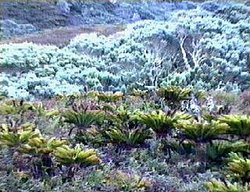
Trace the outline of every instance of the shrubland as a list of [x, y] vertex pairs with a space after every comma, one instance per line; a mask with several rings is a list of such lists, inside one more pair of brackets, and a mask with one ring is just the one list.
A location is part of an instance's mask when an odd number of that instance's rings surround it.
[[[2, 72], [1, 79], [3, 86], [2, 93], [15, 98], [25, 97], [26, 99], [44, 95], [50, 96], [75, 92], [81, 92], [85, 90], [116, 91], [128, 92], [134, 88], [154, 89], [160, 86], [175, 85], [192, 87], [196, 89], [210, 90], [219, 89], [238, 93], [245, 90], [249, 89], [249, 56], [250, 52], [249, 37], [249, 7], [241, 5], [231, 5], [219, 8], [215, 13], [198, 8], [194, 10], [174, 12], [169, 21], [141, 21], [128, 25], [126, 30], [107, 37], [93, 33], [80, 35], [75, 38], [65, 48], [58, 48], [54, 46], [45, 46], [29, 43], [0, 45], [0, 66], [8, 71], [15, 71], [11, 74]], [[236, 17], [231, 17], [231, 12], [237, 12]]]
[[[1, 190], [7, 191], [19, 189], [33, 191], [60, 191], [64, 190], [87, 191], [172, 191], [184, 192], [191, 191], [249, 191], [249, 158], [250, 148], [249, 144], [250, 122], [248, 116], [231, 114], [232, 111], [220, 111], [220, 106], [215, 103], [215, 107], [211, 108], [209, 97], [202, 97], [193, 89], [188, 90], [173, 86], [169, 86], [156, 93], [136, 90], [131, 94], [96, 92], [66, 96], [59, 96], [39, 102], [26, 102], [22, 100], [3, 99], [0, 104], [0, 139], [1, 147], [0, 152]], [[195, 106], [199, 110], [192, 111]]]
[[93, 34], [82, 34], [71, 40], [69, 44], [61, 48], [50, 45], [38, 45], [33, 43], [7, 44], [0, 45], [0, 82], [1, 86], [0, 109], [0, 185], [2, 191], [127, 191], [131, 191], [226, 192], [248, 192], [250, 179], [249, 175], [250, 165], [250, 123], [249, 64], [250, 52], [249, 37], [249, 6], [229, 4], [214, 11], [207, 11], [200, 7], [194, 10], [176, 11], [168, 21], [141, 21], [128, 25], [124, 31], [108, 36]]

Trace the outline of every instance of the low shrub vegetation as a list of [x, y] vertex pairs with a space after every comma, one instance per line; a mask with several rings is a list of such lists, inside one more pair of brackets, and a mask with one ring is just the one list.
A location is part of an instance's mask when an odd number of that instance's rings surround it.
[[[160, 107], [157, 103], [147, 106], [147, 102], [160, 100], [149, 92], [143, 97], [117, 93], [113, 94], [100, 92], [86, 94], [72, 96], [56, 97], [39, 104], [33, 102], [2, 100], [0, 113], [1, 117], [0, 137], [1, 149], [1, 158], [0, 162], [2, 177], [8, 179], [0, 181], [5, 190], [9, 191], [6, 187], [10, 181], [16, 182], [16, 188], [24, 188], [29, 186], [33, 189], [56, 191], [67, 188], [79, 191], [83, 190], [102, 191], [159, 191], [176, 189], [176, 191], [245, 191], [249, 191], [249, 159], [250, 151], [248, 127], [248, 117], [243, 115], [231, 115], [219, 114], [215, 117], [211, 116], [209, 121], [203, 118], [197, 120], [190, 111], [180, 111], [172, 107], [172, 113], [163, 111], [168, 102], [163, 100], [165, 104]], [[177, 95], [182, 88], [165, 88]], [[51, 122], [56, 123], [53, 131], [49, 131]], [[178, 189], [178, 182], [182, 182], [185, 187]], [[201, 108], [200, 114], [208, 112]], [[116, 99], [122, 96], [122, 101]], [[129, 102], [132, 96], [134, 102]], [[9, 166], [2, 166], [7, 162]], [[191, 88], [189, 93], [194, 94]], [[135, 110], [134, 105], [139, 105]], [[191, 182], [188, 186], [186, 182]]]
[[[42, 192], [46, 191], [133, 192], [147, 191], [152, 192], [250, 192], [250, 186], [250, 78], [249, 55], [250, 8], [246, 5], [233, 3], [222, 5], [210, 2], [198, 4], [199, 3], [161, 4], [163, 6], [183, 6], [168, 15], [158, 10], [164, 19], [142, 20], [128, 25], [124, 31], [107, 36], [100, 35], [95, 33], [78, 35], [65, 46], [39, 45], [34, 43], [8, 44], [0, 44], [0, 191], [27, 191]], [[104, 5], [114, 7], [119, 6], [113, 1]], [[84, 4], [90, 6], [99, 4]], [[139, 6], [139, 2], [132, 5]], [[194, 8], [185, 8], [186, 5]], [[145, 15], [150, 16], [148, 11]]]

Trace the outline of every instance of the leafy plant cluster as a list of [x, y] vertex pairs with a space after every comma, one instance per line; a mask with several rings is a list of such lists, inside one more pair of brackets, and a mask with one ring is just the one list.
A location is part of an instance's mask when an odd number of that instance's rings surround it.
[[249, 159], [247, 159], [235, 153], [230, 153], [230, 157], [228, 159], [228, 164], [226, 168], [225, 167], [227, 175], [228, 174], [225, 179], [221, 180], [223, 181], [214, 180], [206, 184], [209, 191], [227, 192], [236, 191], [240, 191], [245, 192], [249, 191], [249, 181], [250, 177], [249, 175], [250, 163]]
[[[143, 169], [150, 169], [139, 163], [144, 158], [162, 158], [165, 162], [155, 165], [146, 161], [148, 166], [153, 167], [152, 174], [165, 174], [169, 171], [163, 169], [159, 166], [170, 166], [178, 157], [195, 164], [200, 171], [215, 170], [223, 175], [224, 171], [221, 167], [225, 165], [225, 180], [212, 181], [206, 184], [209, 191], [249, 191], [249, 184], [250, 120], [248, 116], [240, 115], [207, 113], [203, 108], [200, 118], [191, 113], [181, 109], [181, 102], [193, 100], [190, 95], [194, 94], [194, 90], [184, 89], [177, 87], [162, 88], [155, 94], [150, 93], [138, 94], [144, 92], [137, 90], [131, 96], [118, 93], [91, 92], [81, 95], [55, 97], [53, 105], [45, 102], [41, 104], [3, 100], [0, 107], [1, 122], [0, 137], [2, 158], [1, 163], [11, 162], [9, 166], [0, 167], [9, 174], [19, 174], [24, 184], [37, 178], [41, 182], [48, 182], [48, 178], [57, 178], [57, 182], [65, 184], [75, 183], [81, 177], [89, 178], [91, 174], [95, 174], [93, 179], [97, 177], [102, 179], [98, 182], [93, 180], [93, 187], [111, 187], [110, 190], [136, 191], [153, 189], [161, 180], [157, 177], [144, 177], [121, 169], [133, 169], [144, 172]], [[133, 153], [137, 149], [145, 151], [149, 157], [142, 157], [146, 154], [139, 153], [135, 156], [129, 156], [137, 162], [129, 161], [132, 167], [124, 167], [123, 163], [127, 163], [125, 152]], [[53, 133], [46, 134], [46, 124], [42, 121], [55, 122], [57, 126]], [[115, 173], [105, 171], [106, 166], [111, 166]], [[56, 189], [52, 184], [48, 184], [49, 190]], [[84, 187], [90, 187], [87, 182]]]
[[72, 147], [68, 145], [66, 140], [62, 140], [54, 138], [47, 139], [41, 134], [34, 124], [23, 124], [19, 126], [10, 126], [6, 124], [2, 124], [1, 128], [0, 137], [1, 144], [2, 148], [6, 148], [11, 155], [10, 157], [13, 162], [14, 167], [13, 171], [18, 173], [19, 172], [23, 173], [23, 177], [28, 178], [32, 178], [36, 179], [40, 178], [51, 177], [56, 174], [59, 169], [63, 170], [64, 165], [66, 170], [65, 172], [64, 179], [68, 180], [74, 177], [75, 170], [77, 170], [79, 166], [86, 165], [84, 166], [99, 164], [101, 161], [94, 150], [90, 149], [83, 150], [80, 146]]

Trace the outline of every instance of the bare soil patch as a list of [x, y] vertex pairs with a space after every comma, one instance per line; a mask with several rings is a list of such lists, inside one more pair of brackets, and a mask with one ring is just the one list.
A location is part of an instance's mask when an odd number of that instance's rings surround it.
[[63, 27], [55, 29], [46, 30], [42, 32], [35, 34], [26, 35], [21, 37], [14, 37], [10, 39], [1, 41], [0, 44], [13, 43], [17, 43], [30, 42], [38, 44], [47, 45], [55, 45], [61, 47], [65, 46], [69, 43], [71, 39], [80, 34], [85, 33], [95, 33], [107, 36], [111, 35], [124, 30], [126, 26], [120, 25], [108, 25], [103, 25], [84, 26], [70, 27]]

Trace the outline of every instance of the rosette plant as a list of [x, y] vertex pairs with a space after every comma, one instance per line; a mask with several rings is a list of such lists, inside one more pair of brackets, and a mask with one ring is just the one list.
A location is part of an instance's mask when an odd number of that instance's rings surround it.
[[112, 102], [114, 103], [123, 99], [124, 96], [123, 93], [118, 92], [114, 93], [106, 92], [99, 92], [95, 94], [98, 100], [99, 101], [108, 102]]
[[104, 119], [104, 113], [99, 111], [83, 110], [85, 111], [76, 111], [71, 110], [63, 112], [62, 117], [63, 117], [65, 122], [69, 123], [74, 125], [74, 127], [70, 129], [69, 134], [70, 136], [72, 132], [75, 127], [79, 133], [80, 133], [84, 131], [92, 125], [100, 124]]
[[105, 136], [107, 137], [108, 142], [119, 145], [131, 147], [137, 147], [142, 145], [145, 144], [145, 140], [148, 139], [152, 138], [152, 132], [150, 129], [144, 128], [140, 128], [140, 127], [132, 129], [120, 128], [114, 127], [105, 132]]
[[241, 155], [236, 153], [231, 153], [229, 158], [228, 161], [227, 172], [228, 170], [229, 175], [231, 175], [233, 181], [236, 181], [242, 184], [243, 186], [248, 185], [250, 184], [250, 159], [245, 158]]
[[66, 144], [68, 142], [65, 140], [59, 140], [55, 138], [45, 139], [44, 137], [40, 136], [41, 137], [31, 138], [27, 144], [23, 145], [20, 151], [23, 154], [30, 157], [30, 162], [31, 171], [33, 175], [34, 178], [39, 178], [47, 176], [45, 175], [53, 176], [54, 174], [54, 164], [52, 159], [52, 153], [59, 147]]
[[188, 100], [192, 99], [191, 98], [192, 90], [188, 88], [183, 88], [176, 86], [167, 86], [169, 87], [160, 88], [157, 93], [159, 97], [163, 98], [167, 105], [172, 109], [179, 109], [181, 105], [181, 101]]
[[250, 160], [236, 153], [230, 153], [228, 160], [228, 164], [226, 168], [225, 169], [226, 179], [223, 179], [223, 181], [219, 180], [214, 180], [207, 183], [205, 185], [209, 192], [246, 192], [250, 191]]
[[249, 140], [250, 136], [250, 118], [246, 116], [232, 115], [226, 115], [219, 118], [220, 122], [225, 123], [229, 125], [230, 129], [228, 130], [230, 134], [235, 135], [242, 139], [247, 140]]
[[31, 124], [29, 124], [23, 125], [17, 128], [13, 129], [7, 125], [5, 124], [4, 123], [1, 127], [0, 132], [0, 142], [1, 144], [11, 148], [20, 149], [23, 145], [28, 143], [30, 139], [39, 138], [41, 134], [40, 133], [38, 129], [35, 129], [35, 125]]
[[66, 166], [67, 170], [67, 173], [65, 179], [68, 180], [72, 180], [72, 178], [74, 178], [75, 173], [83, 166], [87, 166], [96, 165], [102, 162], [101, 161], [101, 160], [97, 155], [96, 151], [92, 149], [82, 150], [80, 146], [78, 144], [76, 147], [72, 148], [67, 145], [65, 145], [58, 147], [53, 153], [55, 157], [57, 162], [62, 166]]
[[34, 106], [33, 105], [29, 103], [25, 103], [23, 100], [19, 101], [15, 100], [11, 100], [1, 104], [0, 107], [0, 115], [14, 115], [21, 114], [28, 111], [34, 110]]
[[179, 135], [182, 140], [191, 140], [197, 143], [211, 143], [212, 141], [213, 140], [218, 139], [220, 135], [221, 136], [227, 134], [228, 134], [229, 127], [228, 126], [226, 123], [222, 123], [218, 121], [204, 122], [184, 121], [177, 123], [176, 126], [180, 132]]
[[172, 131], [175, 127], [176, 123], [178, 123], [178, 121], [191, 119], [191, 116], [187, 114], [183, 113], [175, 113], [171, 115], [167, 115], [167, 114], [160, 110], [156, 111], [152, 111], [151, 113], [143, 113], [139, 112], [134, 115], [134, 119], [135, 119], [140, 123], [144, 125], [149, 128], [152, 128], [155, 133], [159, 135], [157, 136], [163, 136], [171, 134]]
[[206, 150], [207, 158], [209, 161], [217, 164], [221, 164], [229, 155], [231, 152], [240, 153], [246, 155], [250, 153], [250, 144], [245, 142], [239, 141], [235, 142], [225, 141], [217, 141], [207, 146]]

